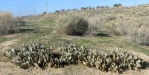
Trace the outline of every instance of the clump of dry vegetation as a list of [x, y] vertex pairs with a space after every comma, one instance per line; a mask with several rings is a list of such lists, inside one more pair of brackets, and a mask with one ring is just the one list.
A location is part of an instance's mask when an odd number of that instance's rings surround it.
[[69, 35], [76, 35], [81, 36], [85, 34], [88, 30], [89, 25], [88, 21], [81, 17], [74, 17], [66, 27], [66, 28], [65, 32]]
[[128, 39], [132, 42], [137, 43], [141, 45], [149, 45], [149, 37], [148, 33], [149, 33], [148, 29], [149, 27], [148, 23], [143, 22], [141, 19], [129, 18], [124, 18], [126, 19], [121, 19], [118, 24], [119, 25], [117, 25], [121, 34], [127, 37], [127, 39]]
[[0, 34], [9, 34], [17, 32], [18, 30], [17, 22], [16, 21], [12, 14], [8, 12], [0, 12]]

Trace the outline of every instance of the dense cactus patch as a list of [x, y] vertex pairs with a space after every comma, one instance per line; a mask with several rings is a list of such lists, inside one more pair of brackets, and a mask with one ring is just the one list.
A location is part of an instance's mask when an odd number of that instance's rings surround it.
[[7, 51], [4, 55], [7, 57], [9, 57], [12, 61], [14, 63], [22, 68], [26, 69], [30, 67], [31, 66], [35, 66], [36, 64], [43, 69], [49, 66], [57, 68], [60, 68], [66, 66], [66, 65], [77, 64], [81, 63], [90, 67], [95, 67], [100, 70], [103, 71], [113, 71], [115, 72], [120, 71], [122, 72], [129, 69], [134, 70], [142, 69], [147, 68], [147, 65], [145, 61], [137, 56], [136, 56], [124, 51], [112, 52], [114, 53], [101, 54], [100, 52], [85, 48], [82, 45], [81, 47], [74, 45], [70, 45], [67, 47], [58, 48], [46, 47], [44, 45], [40, 44], [34, 44], [30, 45], [24, 45], [20, 48], [16, 49], [11, 49]]

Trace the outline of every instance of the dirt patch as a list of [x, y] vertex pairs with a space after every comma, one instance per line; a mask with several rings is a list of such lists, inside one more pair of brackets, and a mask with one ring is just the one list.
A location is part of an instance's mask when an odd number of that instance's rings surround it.
[[32, 67], [26, 70], [22, 69], [19, 69], [21, 68], [17, 66], [12, 63], [8, 62], [3, 63], [5, 62], [0, 62], [0, 75], [55, 75], [60, 74], [58, 75], [63, 74], [63, 69], [55, 69], [49, 68], [45, 70], [43, 70], [39, 68]]
[[[5, 62], [4, 64], [4, 62], [0, 62], [0, 75], [120, 75], [120, 74], [119, 73], [107, 72], [102, 72], [94, 68], [90, 68], [82, 65], [74, 65], [68, 66], [64, 68], [50, 68], [50, 67], [45, 70], [43, 70], [39, 68], [32, 67], [26, 70], [22, 69], [19, 69], [21, 68], [9, 62]], [[122, 74], [121, 75], [148, 75], [149, 73], [149, 69], [145, 70], [137, 71], [127, 71]]]
[[18, 39], [14, 39], [14, 40], [7, 41], [2, 43], [0, 43], [0, 58], [1, 56], [0, 61], [7, 61], [7, 58], [3, 56], [3, 55], [5, 51], [6, 50], [10, 48], [10, 46], [18, 42]]
[[18, 39], [14, 39], [14, 40], [7, 41], [2, 43], [0, 43], [0, 51], [3, 52], [7, 49], [9, 49], [11, 45], [15, 44], [16, 42], [17, 44]]
[[3, 35], [3, 37], [10, 38], [14, 38], [19, 36], [20, 34], [21, 33], [17, 33], [15, 34], [7, 35]]

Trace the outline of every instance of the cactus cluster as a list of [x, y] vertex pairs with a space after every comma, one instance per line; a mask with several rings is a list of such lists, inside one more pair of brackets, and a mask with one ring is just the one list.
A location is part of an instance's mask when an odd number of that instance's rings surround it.
[[131, 54], [125, 51], [121, 51], [104, 54], [102, 54], [96, 50], [96, 51], [85, 48], [82, 46], [80, 47], [76, 45], [70, 45], [67, 47], [63, 47], [58, 50], [58, 52], [54, 52], [57, 51], [53, 48], [49, 48], [44, 46], [45, 45], [39, 44], [35, 44], [31, 45], [25, 45], [23, 46], [19, 49], [11, 49], [6, 52], [5, 55], [6, 56], [12, 59], [12, 63], [13, 62], [17, 65], [18, 65], [23, 68], [27, 68], [36, 64], [40, 67], [42, 68], [46, 68], [49, 64], [52, 67], [58, 68], [66, 66], [66, 65], [77, 64], [81, 63], [90, 67], [95, 67], [100, 70], [103, 71], [115, 71], [113, 72], [120, 71], [124, 71], [128, 69], [135, 70], [136, 70], [147, 67], [144, 63], [146, 62], [142, 60], [142, 59], [137, 56]]
[[33, 44], [31, 45], [22, 45], [21, 48], [15, 49], [14, 48], [7, 51], [4, 55], [10, 58], [11, 58], [12, 62], [19, 66], [20, 66], [20, 67], [25, 69], [30, 67], [31, 66], [35, 66], [33, 65], [38, 64], [38, 66], [43, 68], [48, 64], [49, 60], [49, 56], [53, 54], [51, 52], [52, 48], [47, 48], [43, 46], [45, 45], [39, 44]]
[[110, 54], [106, 54], [101, 56], [96, 56], [96, 59], [95, 64], [96, 68], [97, 68], [103, 71], [115, 71], [113, 72], [120, 71], [124, 71], [128, 69], [135, 70], [137, 70], [141, 68], [144, 68], [144, 62], [146, 61], [144, 61], [140, 58], [137, 56], [135, 56], [127, 52], [121, 51], [117, 52], [114, 52]]

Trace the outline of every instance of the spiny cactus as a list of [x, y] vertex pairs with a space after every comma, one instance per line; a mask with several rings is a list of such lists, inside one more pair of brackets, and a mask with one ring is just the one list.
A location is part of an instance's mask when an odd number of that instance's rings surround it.
[[34, 44], [30, 45], [24, 45], [20, 48], [16, 49], [11, 49], [6, 52], [5, 55], [13, 60], [11, 61], [22, 68], [27, 68], [36, 64], [40, 67], [44, 69], [45, 68], [50, 64], [51, 68], [52, 67], [58, 68], [63, 67], [66, 65], [76, 64], [81, 63], [90, 67], [95, 67], [100, 70], [103, 71], [111, 71], [115, 72], [120, 71], [124, 71], [128, 69], [135, 70], [141, 69], [142, 68], [146, 68], [145, 61], [144, 61], [140, 58], [137, 56], [131, 54], [125, 51], [120, 51], [109, 53], [101, 54], [97, 51], [92, 50], [85, 48], [82, 46], [80, 47], [76, 45], [70, 45], [67, 47], [60, 48], [59, 52], [55, 52], [55, 49], [46, 47], [44, 45], [40, 44]]
[[49, 57], [51, 54], [51, 50], [53, 49], [44, 47], [44, 45], [38, 44], [33, 44], [31, 45], [24, 45], [20, 47], [22, 48], [15, 49], [11, 49], [7, 51], [4, 55], [12, 59], [12, 62], [16, 64], [17, 65], [18, 65], [22, 68], [27, 68], [31, 66], [34, 66], [34, 64], [38, 64], [39, 66], [43, 68], [43, 66], [44, 68], [46, 64], [47, 65], [49, 61]]

